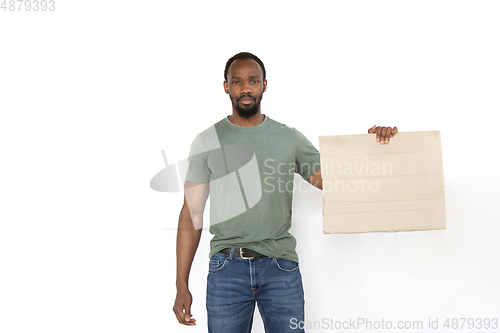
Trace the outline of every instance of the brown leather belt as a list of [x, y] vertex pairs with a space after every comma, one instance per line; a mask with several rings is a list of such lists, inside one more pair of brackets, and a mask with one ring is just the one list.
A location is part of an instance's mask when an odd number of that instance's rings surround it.
[[[248, 259], [264, 257], [266, 256], [250, 249], [246, 248], [234, 248], [233, 256], [237, 257], [241, 257], [243, 259]], [[232, 248], [226, 248], [218, 252], [228, 255], [230, 255], [231, 249]]]

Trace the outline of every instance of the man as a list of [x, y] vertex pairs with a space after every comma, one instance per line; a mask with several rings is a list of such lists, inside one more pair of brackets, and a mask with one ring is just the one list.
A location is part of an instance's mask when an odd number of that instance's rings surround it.
[[[201, 234], [203, 212], [209, 192], [211, 196], [210, 229], [212, 235], [209, 268], [207, 280], [207, 307], [209, 332], [226, 333], [250, 332], [256, 303], [259, 308], [267, 332], [301, 332], [291, 327], [292, 317], [298, 322], [304, 320], [304, 296], [295, 239], [289, 232], [291, 225], [291, 210], [294, 172], [299, 173], [306, 181], [320, 189], [322, 185], [319, 152], [300, 132], [276, 121], [261, 113], [260, 103], [267, 86], [265, 67], [261, 60], [253, 54], [242, 52], [229, 59], [224, 72], [224, 90], [229, 95], [232, 105], [232, 113], [197, 136], [191, 146], [188, 171], [186, 176], [184, 204], [180, 213], [177, 238], [177, 294], [173, 310], [179, 322], [186, 325], [195, 325], [196, 321], [190, 313], [192, 298], [188, 288], [188, 276]], [[385, 145], [397, 132], [397, 128], [373, 126], [368, 132], [376, 134], [376, 140]]]

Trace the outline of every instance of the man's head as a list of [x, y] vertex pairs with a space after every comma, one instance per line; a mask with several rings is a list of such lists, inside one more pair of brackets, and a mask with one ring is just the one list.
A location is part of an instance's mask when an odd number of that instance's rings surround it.
[[224, 73], [225, 80], [224, 85], [225, 92], [229, 95], [234, 109], [241, 118], [250, 118], [258, 113], [260, 109], [260, 103], [262, 99], [262, 93], [266, 90], [267, 84], [264, 63], [257, 57], [251, 53], [243, 52], [235, 55], [227, 61]]

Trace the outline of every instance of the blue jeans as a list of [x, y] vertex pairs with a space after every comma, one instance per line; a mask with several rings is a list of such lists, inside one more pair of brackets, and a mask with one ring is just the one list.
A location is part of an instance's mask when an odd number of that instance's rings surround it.
[[233, 248], [231, 254], [227, 255], [220, 253], [215, 254], [210, 260], [207, 281], [207, 298], [206, 302], [208, 318], [208, 329], [210, 333], [250, 333], [252, 326], [254, 310], [256, 302], [264, 324], [266, 333], [305, 332], [296, 324], [304, 320], [304, 295], [301, 276], [298, 264], [292, 261], [267, 257], [248, 259], [233, 256]]

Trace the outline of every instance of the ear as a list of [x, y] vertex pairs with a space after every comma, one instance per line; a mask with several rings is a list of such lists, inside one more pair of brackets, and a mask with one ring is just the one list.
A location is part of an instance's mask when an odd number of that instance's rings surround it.
[[265, 79], [263, 83], [263, 92], [265, 92], [267, 87], [267, 79]]
[[227, 81], [224, 81], [223, 84], [224, 89], [226, 94], [229, 94], [228, 86]]

